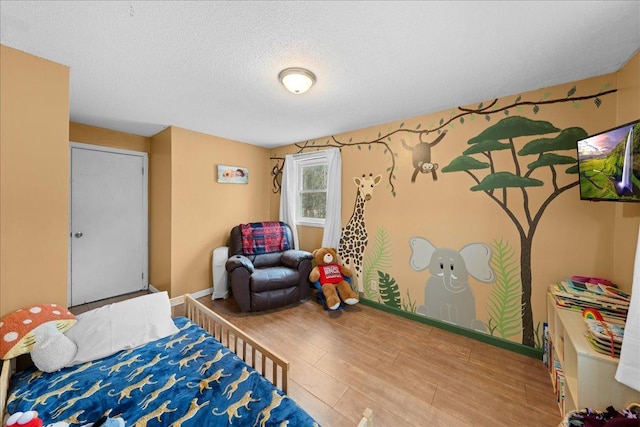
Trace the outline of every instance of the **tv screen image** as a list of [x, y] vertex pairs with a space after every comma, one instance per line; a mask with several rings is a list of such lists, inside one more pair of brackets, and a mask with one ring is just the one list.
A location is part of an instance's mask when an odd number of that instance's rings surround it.
[[596, 134], [592, 135], [577, 142], [580, 196], [582, 200], [603, 201], [640, 202], [640, 120], [639, 120]]

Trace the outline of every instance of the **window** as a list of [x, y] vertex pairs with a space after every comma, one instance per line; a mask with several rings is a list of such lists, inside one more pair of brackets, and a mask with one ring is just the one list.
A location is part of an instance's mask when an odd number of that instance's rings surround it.
[[341, 163], [340, 150], [336, 148], [331, 148], [310, 153], [287, 154], [283, 168], [279, 219], [291, 226], [295, 248], [300, 248], [297, 230], [298, 225], [324, 228], [322, 242], [322, 247], [338, 247], [341, 231], [341, 200], [342, 196], [341, 179]]
[[301, 160], [298, 165], [298, 202], [297, 223], [301, 225], [312, 226], [324, 226], [327, 209], [327, 178], [328, 164], [326, 158], [317, 158], [311, 159]]

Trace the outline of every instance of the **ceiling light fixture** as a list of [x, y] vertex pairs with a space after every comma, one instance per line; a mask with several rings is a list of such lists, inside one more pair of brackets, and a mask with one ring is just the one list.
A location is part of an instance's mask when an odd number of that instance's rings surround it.
[[316, 81], [316, 76], [309, 70], [302, 68], [292, 67], [294, 68], [286, 68], [279, 73], [279, 79], [286, 89], [295, 94], [302, 94], [309, 90]]

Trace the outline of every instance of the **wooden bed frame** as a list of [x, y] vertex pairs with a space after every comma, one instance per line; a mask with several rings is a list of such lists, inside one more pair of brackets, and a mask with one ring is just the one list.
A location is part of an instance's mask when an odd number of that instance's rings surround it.
[[[255, 340], [249, 335], [226, 320], [195, 299], [190, 294], [170, 299], [173, 316], [185, 316], [213, 336], [264, 377], [285, 393], [288, 391], [288, 382], [289, 362]], [[3, 360], [0, 375], [0, 423], [3, 423], [8, 396], [9, 382], [12, 373], [15, 369], [15, 358], [7, 361]], [[356, 427], [373, 427], [372, 411], [367, 407]]]
[[[263, 346], [246, 333], [223, 318], [186, 293], [184, 296], [171, 299], [172, 311], [174, 316], [181, 315], [186, 317], [212, 335], [223, 345], [228, 348], [249, 365], [255, 369], [264, 377], [285, 393], [288, 393], [288, 380], [289, 362], [272, 351]], [[178, 306], [184, 307], [181, 314]]]

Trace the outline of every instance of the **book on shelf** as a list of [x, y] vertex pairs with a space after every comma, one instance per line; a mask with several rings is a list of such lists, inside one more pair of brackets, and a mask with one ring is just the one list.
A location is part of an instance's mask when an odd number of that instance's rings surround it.
[[587, 328], [586, 336], [588, 341], [595, 351], [601, 353], [606, 354], [614, 358], [619, 358], [624, 334], [624, 327], [604, 320], [592, 319], [584, 318]]
[[565, 405], [565, 400], [566, 394], [565, 396], [566, 382], [563, 375], [560, 387], [559, 398], [559, 405], [561, 413], [565, 413], [566, 410]]
[[619, 308], [624, 308], [628, 309], [630, 302], [630, 298], [621, 296], [624, 294], [618, 294], [614, 295], [612, 292], [608, 292], [604, 290], [601, 292], [597, 292], [577, 286], [571, 280], [567, 279], [567, 280], [558, 282], [554, 286], [553, 292], [564, 297], [583, 302], [599, 305], [606, 307]]
[[612, 298], [629, 301], [630, 299], [630, 294], [624, 292], [619, 289], [614, 287], [596, 283], [583, 282], [573, 279], [568, 279], [567, 282], [572, 288]]
[[548, 325], [545, 321], [543, 324], [543, 361], [544, 365], [548, 367], [549, 365], [549, 355], [550, 339], [549, 334]]
[[560, 308], [582, 312], [584, 308], [596, 309], [601, 313], [604, 319], [612, 323], [623, 324], [626, 319], [630, 301], [630, 296], [624, 292], [612, 287], [599, 284], [577, 282], [570, 279], [566, 279], [549, 286], [549, 293], [553, 298], [556, 305]]
[[552, 373], [551, 371], [553, 389], [555, 394], [557, 395], [559, 391], [559, 382], [564, 380], [564, 374], [562, 366], [559, 360], [554, 355], [554, 359], [552, 365]]

